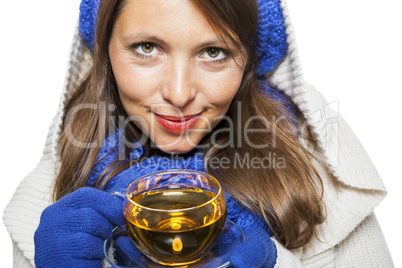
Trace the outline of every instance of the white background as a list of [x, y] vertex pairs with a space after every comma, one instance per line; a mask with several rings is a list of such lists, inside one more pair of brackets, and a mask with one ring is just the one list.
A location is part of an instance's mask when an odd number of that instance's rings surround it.
[[[340, 114], [344, 116], [356, 133], [368, 152], [382, 177], [389, 191], [388, 197], [375, 209], [395, 262], [395, 267], [402, 267], [402, 256], [397, 250], [402, 238], [400, 226], [401, 222], [402, 187], [399, 169], [402, 164], [401, 126], [402, 122], [401, 102], [402, 52], [402, 15], [402, 3], [397, 0], [339, 0], [335, 1], [321, 0], [287, 0], [295, 30], [305, 79], [319, 89], [329, 102], [338, 101]], [[1, 163], [0, 209], [3, 210], [18, 184], [27, 173], [33, 169], [40, 158], [47, 133], [48, 127], [57, 109], [66, 69], [70, 43], [78, 15], [79, 0], [58, 1], [50, 0], [20, 0], [18, 1], [2, 1], [0, 8], [2, 14], [0, 18], [0, 67], [0, 103], [1, 129], [0, 133]], [[2, 250], [2, 267], [12, 267], [11, 241], [4, 226], [0, 224], [0, 243]]]

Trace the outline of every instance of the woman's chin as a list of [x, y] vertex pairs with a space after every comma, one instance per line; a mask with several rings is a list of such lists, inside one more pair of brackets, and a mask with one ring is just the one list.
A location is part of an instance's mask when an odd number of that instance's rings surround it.
[[190, 147], [191, 146], [183, 147], [179, 147], [173, 146], [175, 147], [158, 147], [158, 149], [167, 154], [185, 154], [191, 151], [195, 148], [194, 146]]
[[193, 150], [197, 147], [197, 144], [188, 143], [187, 141], [182, 141], [180, 142], [174, 143], [158, 144], [156, 143], [157, 148], [161, 151], [167, 154], [185, 154]]

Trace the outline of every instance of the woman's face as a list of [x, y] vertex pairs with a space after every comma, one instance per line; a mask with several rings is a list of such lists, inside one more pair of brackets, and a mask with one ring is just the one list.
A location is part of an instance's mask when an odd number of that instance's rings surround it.
[[245, 62], [233, 44], [223, 42], [217, 35], [199, 10], [188, 0], [128, 0], [121, 13], [115, 22], [109, 46], [109, 54], [112, 68], [117, 84], [119, 95], [125, 110], [137, 127], [150, 137], [158, 148], [167, 153], [185, 153], [191, 151], [219, 122], [226, 113], [241, 83]]

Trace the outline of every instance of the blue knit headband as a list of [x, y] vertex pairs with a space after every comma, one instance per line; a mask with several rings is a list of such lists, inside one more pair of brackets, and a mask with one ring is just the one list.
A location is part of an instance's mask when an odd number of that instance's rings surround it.
[[[271, 72], [276, 66], [287, 54], [287, 38], [282, 9], [280, 5], [280, 0], [257, 0], [260, 13], [260, 19], [258, 29], [258, 43], [257, 47], [258, 51], [259, 67], [255, 71], [256, 76], [262, 76], [266, 73]], [[86, 46], [93, 52], [93, 49], [97, 11], [99, 3], [99, 0], [82, 0], [80, 6], [79, 25], [79, 29]]]

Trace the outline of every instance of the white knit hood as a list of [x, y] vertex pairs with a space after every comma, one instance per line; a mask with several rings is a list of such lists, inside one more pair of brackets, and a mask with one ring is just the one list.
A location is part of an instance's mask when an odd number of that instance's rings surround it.
[[[358, 140], [339, 114], [335, 111], [330, 109], [330, 106], [313, 87], [304, 81], [298, 55], [294, 34], [285, 0], [281, 0], [281, 4], [283, 9], [288, 43], [288, 52], [286, 57], [272, 73], [268, 76], [268, 80], [271, 85], [281, 90], [292, 99], [302, 113], [317, 145], [318, 150], [327, 169], [321, 171], [325, 173], [324, 178], [329, 182], [324, 182], [324, 186], [333, 184], [340, 185], [346, 189], [345, 195], [349, 195], [359, 193], [355, 203], [344, 204], [344, 193], [337, 198], [330, 190], [326, 195], [326, 200], [332, 200], [332, 203], [327, 203], [328, 217], [325, 223], [319, 228], [320, 240], [314, 239], [306, 246], [294, 253], [303, 258], [326, 250], [343, 240], [374, 208], [385, 197], [386, 191], [378, 174], [365, 151]], [[51, 197], [55, 166], [57, 162], [57, 151], [59, 136], [61, 132], [61, 124], [66, 101], [70, 98], [74, 89], [91, 66], [91, 54], [84, 44], [77, 28], [73, 38], [64, 89], [61, 97], [58, 111], [51, 124], [46, 143], [43, 156], [37, 168], [22, 181], [5, 211], [4, 222], [16, 246], [34, 266], [34, 250], [33, 235], [39, 223], [40, 215], [44, 208], [51, 203]], [[350, 213], [346, 218], [340, 219], [337, 215], [338, 210], [345, 210], [345, 206], [349, 206]]]

